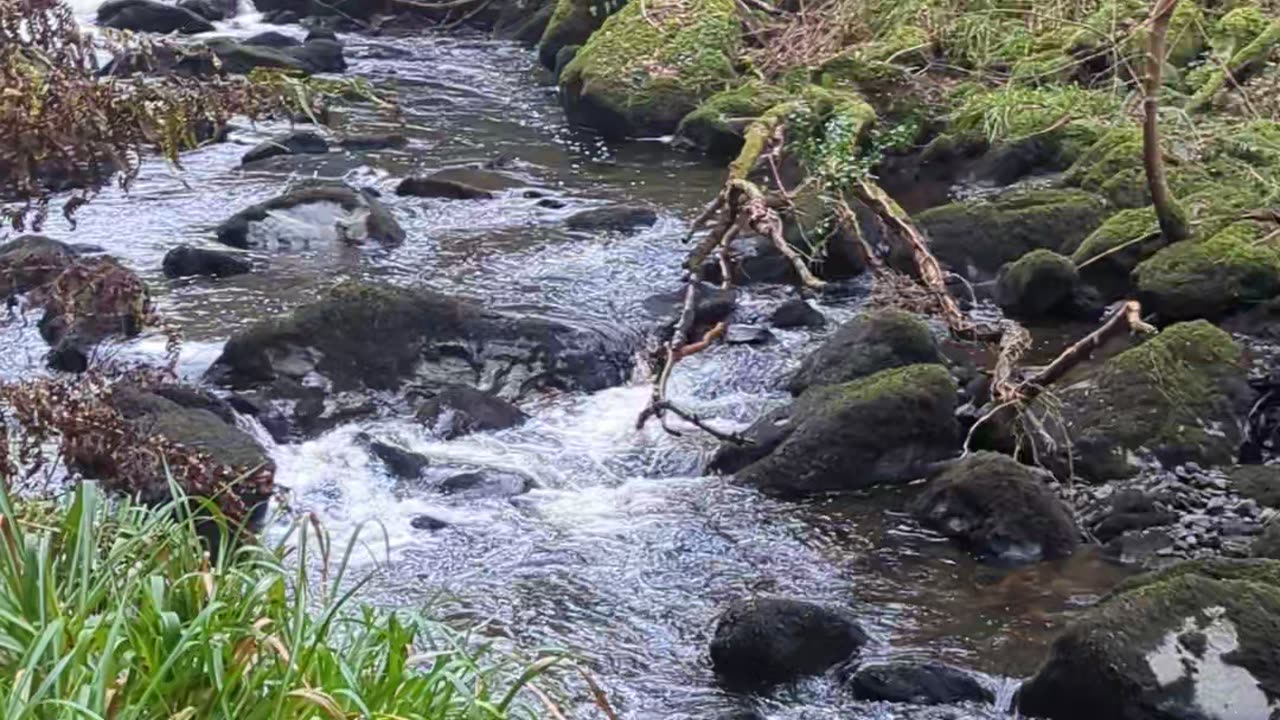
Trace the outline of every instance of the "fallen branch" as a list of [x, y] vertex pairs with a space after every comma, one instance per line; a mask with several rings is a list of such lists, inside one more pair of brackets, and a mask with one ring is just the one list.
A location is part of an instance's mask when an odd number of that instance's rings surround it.
[[1141, 305], [1136, 301], [1130, 300], [1123, 303], [1099, 328], [1067, 348], [1050, 363], [1034, 375], [1022, 381], [1016, 390], [1024, 398], [1029, 399], [1060, 378], [1079, 363], [1091, 356], [1093, 352], [1109, 339], [1126, 332], [1130, 333], [1151, 334], [1158, 332], [1155, 328], [1141, 319]]

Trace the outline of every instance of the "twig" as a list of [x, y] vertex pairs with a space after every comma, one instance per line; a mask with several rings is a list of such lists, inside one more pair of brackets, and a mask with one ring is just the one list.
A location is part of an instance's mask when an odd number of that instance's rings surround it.
[[1048, 365], [1031, 377], [1021, 382], [1018, 388], [1018, 393], [1025, 398], [1033, 397], [1046, 387], [1063, 376], [1073, 367], [1090, 355], [1107, 340], [1124, 332], [1150, 334], [1157, 332], [1155, 328], [1141, 319], [1141, 306], [1137, 301], [1129, 300], [1124, 302], [1099, 328], [1067, 348]]

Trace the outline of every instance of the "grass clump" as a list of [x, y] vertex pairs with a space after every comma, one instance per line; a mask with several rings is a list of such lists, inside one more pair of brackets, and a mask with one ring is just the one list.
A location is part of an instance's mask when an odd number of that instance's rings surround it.
[[[355, 543], [332, 565], [329, 540], [314, 521], [302, 521], [275, 547], [240, 541], [210, 506], [199, 521], [183, 511], [185, 502], [153, 508], [108, 500], [92, 483], [83, 483], [60, 504], [21, 504], [0, 488], [0, 711], [7, 720], [160, 719], [259, 720], [365, 718], [438, 719], [536, 717], [517, 697], [532, 678], [559, 658], [554, 656], [524, 668], [479, 648], [414, 613], [385, 612], [354, 603], [353, 596], [368, 580], [348, 581], [346, 573]], [[319, 564], [319, 578], [306, 570]]]

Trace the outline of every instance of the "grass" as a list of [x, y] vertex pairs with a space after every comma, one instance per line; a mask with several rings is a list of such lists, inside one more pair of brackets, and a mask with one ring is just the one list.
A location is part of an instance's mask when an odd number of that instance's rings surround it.
[[87, 481], [58, 504], [19, 504], [0, 486], [0, 716], [8, 720], [140, 720], [395, 719], [412, 720], [520, 718], [540, 716], [522, 701], [526, 691], [545, 699], [531, 681], [564, 658], [556, 654], [525, 665], [446, 629], [413, 612], [382, 612], [352, 599], [368, 579], [345, 579], [355, 545], [354, 539], [335, 564], [328, 538], [314, 518], [301, 520], [273, 547], [239, 540], [212, 507], [202, 507], [199, 525], [183, 502], [156, 509], [111, 499]]

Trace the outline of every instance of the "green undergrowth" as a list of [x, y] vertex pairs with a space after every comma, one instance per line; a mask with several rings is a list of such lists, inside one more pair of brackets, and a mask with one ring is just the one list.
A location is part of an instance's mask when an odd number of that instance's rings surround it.
[[531, 664], [518, 663], [471, 637], [451, 631], [415, 612], [386, 612], [357, 602], [354, 597], [370, 578], [351, 577], [355, 538], [346, 549], [334, 548], [313, 518], [300, 520], [279, 543], [267, 545], [236, 537], [212, 507], [201, 508], [198, 521], [179, 503], [153, 509], [109, 498], [87, 482], [58, 503], [20, 503], [0, 488], [0, 714], [7, 720], [117, 719], [246, 720], [373, 718], [417, 720], [540, 717], [525, 701], [526, 688], [562, 656], [549, 656]]

